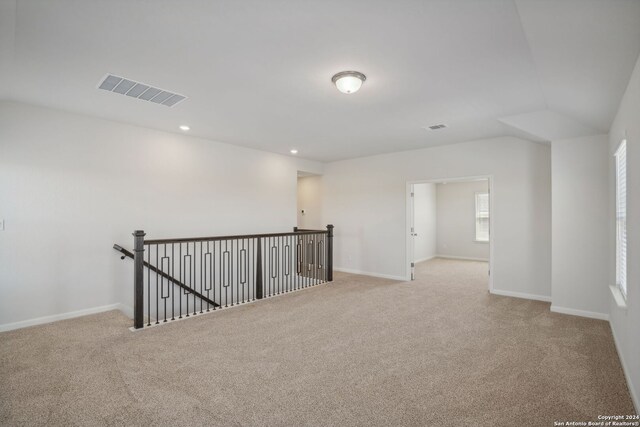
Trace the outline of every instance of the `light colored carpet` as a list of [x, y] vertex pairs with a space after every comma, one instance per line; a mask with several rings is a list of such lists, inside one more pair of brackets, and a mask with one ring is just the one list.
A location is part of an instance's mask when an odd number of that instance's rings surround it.
[[128, 331], [131, 321], [116, 311], [0, 334], [0, 424], [10, 426], [178, 425], [363, 426], [552, 426], [554, 420], [589, 420], [600, 414], [628, 414], [634, 412], [607, 322], [551, 313], [547, 303], [488, 295], [485, 263], [437, 259], [418, 265], [418, 281], [406, 283], [338, 273], [335, 283], [135, 333]]

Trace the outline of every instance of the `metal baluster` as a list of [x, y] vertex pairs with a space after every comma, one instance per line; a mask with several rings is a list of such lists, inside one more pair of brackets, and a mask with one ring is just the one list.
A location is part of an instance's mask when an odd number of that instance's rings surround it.
[[[162, 296], [164, 304], [164, 318], [163, 322], [167, 322], [167, 316], [166, 318], [167, 308], [167, 300], [168, 299], [164, 297], [164, 285], [165, 277], [163, 277], [161, 282], [161, 286]], [[164, 259], [168, 259], [166, 255], [166, 243], [162, 246], [164, 246], [163, 258], [161, 261], [162, 266], [160, 267], [164, 267]], [[167, 264], [167, 272], [165, 273], [169, 274], [168, 262]], [[167, 281], [167, 285], [170, 286], [171, 282]], [[161, 271], [164, 272], [164, 268], [162, 268]], [[168, 297], [168, 291], [167, 293], [167, 297]]]
[[253, 300], [254, 302], [257, 298], [257, 286], [258, 284], [257, 279], [257, 275], [256, 252], [256, 248], [257, 240], [260, 238], [253, 238], [255, 239], [251, 239], [252, 243], [252, 263], [251, 263], [253, 270]]
[[262, 241], [261, 237], [257, 237], [257, 248], [255, 258], [256, 256], [256, 262], [255, 273], [256, 277], [255, 294], [255, 299], [262, 299], [263, 297], [264, 286], [263, 281], [263, 275], [262, 252], [261, 248], [262, 246]]
[[307, 274], [309, 277], [309, 285], [310, 287], [314, 285], [313, 274], [313, 235], [307, 235], [307, 247], [308, 255], [307, 270]]
[[[211, 285], [213, 292], [213, 301], [216, 302], [218, 301], [221, 302], [221, 295], [219, 300], [216, 299], [216, 289], [215, 284], [216, 280], [216, 256], [215, 258], [216, 250], [216, 243], [215, 239], [212, 243], [212, 253], [211, 257], [212, 267], [212, 279]], [[214, 303], [213, 308], [214, 312], [216, 310], [216, 306]], [[221, 307], [221, 304], [218, 305]]]
[[[242, 262], [242, 258], [243, 258], [242, 254], [245, 253], [245, 257], [246, 257], [245, 246], [245, 240], [244, 238], [240, 241], [242, 241], [242, 248], [239, 255], [238, 259], [239, 265], [239, 275], [238, 280], [239, 278], [240, 285], [242, 288], [242, 303], [246, 302], [245, 301], [244, 282], [243, 280], [244, 266]], [[244, 276], [246, 279], [246, 274]]]
[[[150, 273], [151, 275], [151, 270], [147, 268], [147, 280], [148, 290], [147, 294], [148, 298], [148, 304], [147, 311], [148, 317], [148, 321], [147, 326], [151, 326], [150, 319], [151, 319], [150, 302], [151, 296], [150, 292], [151, 280]], [[148, 245], [147, 250], [148, 251], [147, 256], [147, 264], [150, 265], [151, 263], [151, 245]]]
[[[158, 297], [159, 297], [158, 291], [159, 285], [159, 274], [157, 273], [155, 274], [156, 278], [156, 324], [159, 324], [159, 301]], [[156, 261], [155, 265], [157, 266], [159, 265], [158, 260], [158, 254], [159, 250], [158, 245], [154, 245], [155, 247], [156, 257]]]
[[[196, 268], [197, 252], [196, 243], [194, 240], [193, 245], [193, 256], [191, 261], [192, 261], [192, 276], [191, 289], [194, 291], [198, 290], [197, 289], [197, 284], [196, 286], [197, 278]], [[195, 315], [197, 314], [196, 297], [195, 292], [192, 292], [193, 296], [193, 310], [194, 310], [193, 314]]]
[[304, 281], [305, 285], [304, 286], [305, 288], [309, 286], [308, 261], [309, 263], [308, 244], [308, 235], [305, 234], [303, 240], [304, 241], [303, 248], [303, 257], [304, 261], [303, 266]]
[[234, 278], [233, 272], [234, 274], [234, 256], [233, 258], [234, 250], [234, 240], [231, 240], [231, 246], [229, 266], [229, 283], [231, 290], [231, 305], [233, 308], [234, 304], [234, 291], [235, 287]]
[[[192, 273], [191, 261], [189, 245], [189, 242], [186, 242], [186, 246], [185, 267], [185, 280], [187, 276], [187, 270], [186, 259], [188, 256], [189, 262], [189, 285], [185, 282], [184, 282], [190, 289], [191, 287]], [[190, 317], [189, 310], [189, 292], [185, 289], [186, 311], [185, 317]]]
[[[179, 243], [179, 272], [180, 282], [184, 284], [185, 282], [183, 275], [183, 266], [182, 247], [182, 243]], [[179, 293], [179, 319], [182, 319], [182, 295], [184, 291], [180, 290]]]
[[[211, 262], [212, 264], [212, 259], [210, 249], [210, 243], [211, 242], [207, 241], [207, 253], [209, 256], [209, 278], [208, 280], [209, 286], [207, 289], [207, 298], [210, 299], [211, 280], [212, 268]], [[210, 304], [208, 300], [207, 302], [207, 312], [211, 311], [210, 310]], [[205, 280], [207, 279], [206, 276], [206, 268], [205, 271]], [[206, 265], [206, 258], [205, 260], [205, 267]]]
[[300, 258], [301, 254], [300, 247], [300, 237], [296, 235], [295, 238], [296, 243], [295, 250], [296, 279], [295, 288], [297, 290], [299, 289], [300, 279]]
[[[204, 275], [203, 266], [203, 243], [201, 240], [200, 245], [200, 294], [203, 295], [203, 277], [204, 279], [203, 273]], [[203, 302], [201, 298], [200, 299], [200, 312], [202, 315], [203, 311]]]
[[315, 266], [314, 261], [315, 263], [314, 253], [315, 235], [309, 235], [308, 245], [309, 255], [309, 273], [308, 271], [309, 276], [310, 286], [314, 286], [315, 284], [314, 272]]
[[[175, 261], [174, 242], [170, 245], [172, 246], [171, 251], [171, 276], [175, 278]], [[175, 320], [175, 285], [171, 285], [172, 305], [172, 315], [171, 320]]]
[[321, 275], [319, 270], [321, 267], [320, 253], [320, 249], [321, 235], [316, 233], [314, 250], [315, 262], [314, 269], [316, 277], [316, 284], [318, 284], [322, 283], [321, 280]]
[[327, 227], [327, 263], [326, 261], [327, 267], [327, 281], [329, 282], [333, 281], [333, 232], [334, 226], [330, 224]]
[[[223, 266], [223, 274], [225, 290], [225, 307], [228, 307], [228, 273], [227, 269], [228, 263], [224, 259], [225, 257], [223, 256], [224, 265]], [[228, 240], [225, 240], [225, 254], [228, 254]], [[228, 260], [228, 255], [227, 258]]]
[[290, 260], [290, 254], [287, 249], [290, 248], [289, 242], [290, 240], [290, 236], [284, 236], [283, 240], [284, 240], [285, 244], [283, 258], [284, 265], [283, 268], [283, 272], [285, 276], [284, 284], [285, 288], [285, 292], [289, 292], [290, 269], [288, 268]]
[[274, 274], [274, 284], [277, 290], [276, 291], [276, 295], [280, 295], [280, 289], [279, 276], [280, 278], [279, 269], [279, 237], [275, 235], [274, 240], [274, 249], [275, 255], [274, 264], [275, 270], [273, 276]]
[[279, 293], [284, 293], [283, 280], [282, 282], [283, 275], [283, 271], [281, 263], [281, 259], [284, 259], [283, 247], [282, 242], [282, 236], [277, 236], [277, 250], [278, 255], [277, 260], [278, 270], [277, 274], [278, 278], [278, 283]]

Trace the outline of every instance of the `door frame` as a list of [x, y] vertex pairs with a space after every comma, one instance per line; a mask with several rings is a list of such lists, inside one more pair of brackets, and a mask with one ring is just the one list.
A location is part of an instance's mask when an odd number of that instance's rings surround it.
[[495, 235], [494, 218], [495, 194], [493, 186], [493, 175], [480, 175], [476, 176], [452, 177], [432, 179], [413, 180], [406, 182], [405, 204], [405, 228], [404, 232], [405, 246], [405, 264], [406, 266], [405, 277], [407, 281], [411, 281], [411, 257], [414, 252], [413, 244], [413, 240], [410, 236], [411, 230], [411, 215], [413, 215], [413, 205], [411, 197], [412, 186], [416, 184], [434, 184], [446, 182], [461, 182], [485, 179], [488, 181], [490, 217], [489, 220], [489, 273], [488, 288], [489, 292], [493, 292], [493, 278], [495, 274], [494, 263], [494, 245]]

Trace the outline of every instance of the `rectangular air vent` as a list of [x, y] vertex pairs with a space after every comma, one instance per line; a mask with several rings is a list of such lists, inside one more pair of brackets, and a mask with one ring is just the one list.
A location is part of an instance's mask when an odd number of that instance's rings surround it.
[[155, 103], [171, 107], [188, 98], [187, 97], [170, 91], [154, 87], [150, 85], [110, 74], [107, 74], [99, 83], [98, 88], [112, 92]]
[[443, 124], [438, 124], [436, 125], [428, 126], [428, 129], [433, 130], [437, 130], [442, 129], [447, 127], [447, 125]]

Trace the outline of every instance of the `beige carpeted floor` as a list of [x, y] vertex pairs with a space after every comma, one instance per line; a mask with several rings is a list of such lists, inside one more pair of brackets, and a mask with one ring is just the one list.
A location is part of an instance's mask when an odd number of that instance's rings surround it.
[[601, 414], [628, 414], [634, 412], [607, 322], [549, 313], [549, 304], [487, 294], [486, 263], [444, 260], [434, 260], [419, 265], [417, 282], [405, 283], [339, 273], [334, 283], [244, 306], [133, 333], [128, 330], [131, 321], [116, 311], [0, 334], [0, 424], [4, 426], [37, 425], [59, 426], [142, 425], [398, 426], [552, 426], [554, 420], [590, 420]]

